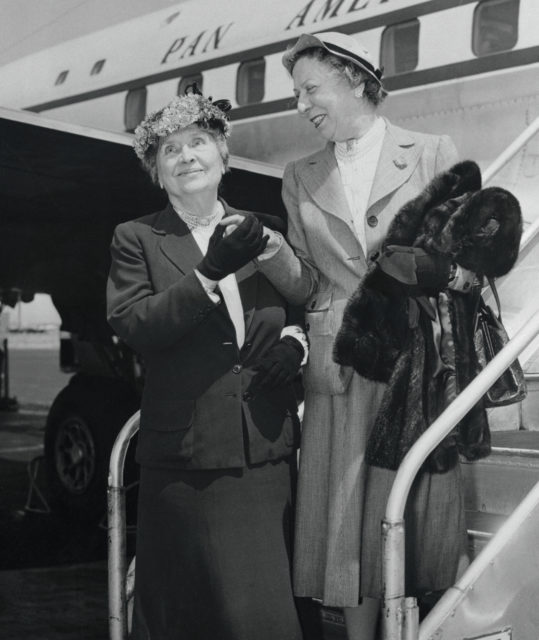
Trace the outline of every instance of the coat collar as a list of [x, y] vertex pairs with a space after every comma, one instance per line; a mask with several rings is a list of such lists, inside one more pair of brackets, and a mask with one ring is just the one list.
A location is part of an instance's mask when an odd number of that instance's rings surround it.
[[[368, 203], [368, 208], [399, 187], [409, 178], [416, 166], [423, 148], [422, 142], [411, 136], [409, 132], [393, 125], [386, 120], [386, 131]], [[349, 209], [334, 153], [334, 143], [329, 143], [324, 149], [301, 161], [298, 167], [298, 174], [309, 194], [321, 209], [342, 219], [353, 229], [352, 216]]]
[[334, 143], [329, 143], [324, 149], [301, 161], [298, 167], [298, 174], [307, 191], [319, 208], [343, 220], [355, 234], [352, 219], [352, 215], [349, 208], [334, 152]]
[[390, 193], [394, 191], [407, 181], [415, 169], [424, 147], [422, 140], [412, 137], [409, 132], [393, 125], [386, 120], [386, 131], [368, 203], [367, 209]]
[[153, 232], [162, 236], [160, 243], [160, 249], [167, 259], [184, 274], [192, 270], [195, 265], [199, 263], [202, 258], [202, 254], [197, 244], [187, 226], [181, 219], [175, 211], [169, 202], [165, 209], [158, 213], [154, 224], [152, 228]]

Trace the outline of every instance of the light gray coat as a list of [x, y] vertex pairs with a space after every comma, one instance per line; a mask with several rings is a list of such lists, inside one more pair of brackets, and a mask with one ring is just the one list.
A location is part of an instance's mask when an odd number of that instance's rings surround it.
[[388, 123], [365, 217], [372, 222], [366, 225], [367, 255], [363, 252], [356, 234], [331, 142], [321, 151], [286, 165], [283, 181], [283, 197], [289, 216], [288, 246], [285, 242], [274, 256], [259, 263], [260, 268], [291, 303], [306, 305], [306, 323], [310, 345], [309, 359], [304, 378], [306, 397], [302, 436], [295, 553], [295, 590], [297, 595], [316, 597], [333, 606], [356, 606], [360, 593], [360, 537], [365, 468], [364, 457], [366, 442], [383, 393], [383, 385], [361, 378], [349, 368], [334, 364], [332, 357], [333, 341], [340, 326], [345, 305], [367, 269], [368, 262], [378, 251], [391, 221], [401, 206], [418, 194], [435, 175], [456, 162], [456, 150], [449, 137], [421, 134], [405, 130]]

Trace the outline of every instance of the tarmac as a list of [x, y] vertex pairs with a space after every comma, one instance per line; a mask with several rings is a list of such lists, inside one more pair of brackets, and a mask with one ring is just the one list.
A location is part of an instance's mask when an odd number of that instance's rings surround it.
[[[87, 524], [47, 510], [46, 505], [35, 490], [28, 494], [31, 483], [47, 498], [43, 470], [39, 458], [43, 452], [43, 435], [48, 407], [56, 394], [67, 382], [68, 376], [59, 372], [57, 351], [48, 349], [26, 349], [10, 351], [11, 391], [19, 400], [19, 411], [0, 411], [0, 637], [4, 640], [104, 640], [108, 638], [106, 531], [102, 523]], [[34, 480], [29, 473], [29, 462], [36, 458], [33, 468]]]

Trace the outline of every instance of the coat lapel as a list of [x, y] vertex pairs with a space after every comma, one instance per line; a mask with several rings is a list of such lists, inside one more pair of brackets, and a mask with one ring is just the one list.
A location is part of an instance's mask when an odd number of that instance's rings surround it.
[[[160, 249], [167, 259], [184, 274], [188, 273], [202, 260], [202, 253], [188, 228], [169, 203], [165, 209], [159, 213], [153, 228], [154, 233], [161, 235]], [[257, 296], [259, 275], [252, 261], [236, 272], [236, 277], [243, 309], [246, 336], [254, 314]], [[227, 217], [236, 213], [245, 214], [248, 212], [235, 209], [229, 206], [225, 201], [221, 200]], [[218, 311], [226, 316], [232, 325], [228, 311], [225, 304], [220, 304]]]
[[419, 160], [423, 148], [423, 144], [415, 140], [404, 130], [394, 126], [386, 121], [387, 128], [368, 203], [367, 210], [378, 201], [401, 186], [412, 174]]
[[330, 142], [325, 148], [307, 160], [300, 174], [303, 183], [307, 191], [320, 209], [341, 219], [348, 225], [355, 236], [355, 231], [352, 221], [352, 217], [341, 180], [337, 163], [333, 150], [333, 146]]
[[181, 272], [185, 274], [192, 270], [196, 264], [198, 264], [202, 258], [202, 254], [197, 244], [185, 223], [180, 218], [169, 203], [165, 209], [160, 213], [153, 228], [153, 231], [163, 236], [160, 245], [160, 249], [167, 259], [178, 268]]

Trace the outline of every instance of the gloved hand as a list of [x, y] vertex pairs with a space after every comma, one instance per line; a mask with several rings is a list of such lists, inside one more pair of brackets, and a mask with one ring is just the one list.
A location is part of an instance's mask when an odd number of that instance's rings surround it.
[[280, 216], [257, 212], [253, 215], [255, 215], [260, 222], [266, 227], [271, 230], [279, 232], [283, 235], [286, 235], [287, 231], [287, 219]]
[[409, 296], [434, 295], [446, 288], [449, 280], [452, 260], [449, 255], [427, 253], [421, 248], [393, 245], [388, 245], [377, 262], [378, 272], [375, 279], [376, 287], [388, 294]]
[[235, 272], [262, 253], [270, 237], [263, 235], [263, 224], [253, 215], [248, 215], [236, 229], [229, 235], [224, 235], [225, 227], [221, 225], [217, 226], [210, 239], [207, 253], [197, 267], [198, 271], [203, 275], [212, 280], [219, 281], [229, 274]]
[[253, 367], [257, 372], [243, 396], [244, 400], [248, 401], [255, 397], [262, 389], [270, 389], [290, 383], [295, 377], [299, 371], [304, 355], [304, 349], [300, 342], [291, 336], [285, 336], [267, 352], [265, 356]]

